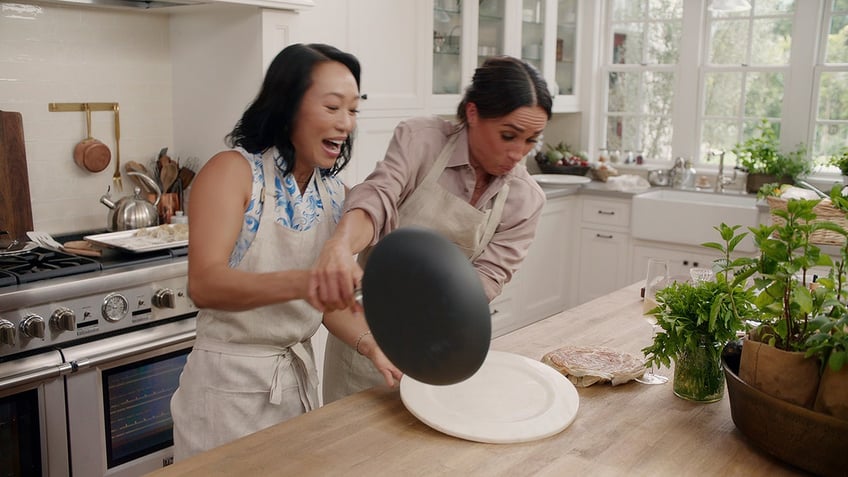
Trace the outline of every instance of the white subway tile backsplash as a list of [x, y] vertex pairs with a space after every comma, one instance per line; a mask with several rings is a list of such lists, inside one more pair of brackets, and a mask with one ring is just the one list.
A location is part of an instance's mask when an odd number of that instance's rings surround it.
[[[134, 160], [147, 164], [161, 148], [172, 144], [172, 91], [169, 16], [159, 13], [28, 3], [0, 3], [0, 110], [21, 112], [23, 118], [34, 225], [36, 229], [54, 233], [77, 231], [105, 227], [108, 209], [98, 201], [112, 183], [115, 150], [114, 118], [111, 112], [95, 112], [92, 116], [92, 134], [109, 146], [113, 154], [113, 163], [101, 173], [89, 173], [77, 167], [72, 158], [74, 145], [85, 137], [85, 118], [82, 112], [48, 113], [48, 104], [52, 102], [116, 102], [120, 104], [122, 162]], [[126, 178], [123, 193], [112, 192], [116, 196], [132, 193]]]

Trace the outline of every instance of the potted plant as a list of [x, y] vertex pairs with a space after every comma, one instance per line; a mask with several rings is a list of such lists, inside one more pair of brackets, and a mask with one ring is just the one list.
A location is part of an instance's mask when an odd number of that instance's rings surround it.
[[[759, 252], [758, 256], [744, 261], [730, 261], [725, 257], [716, 262], [716, 267], [725, 266], [725, 273], [748, 277], [744, 282], [735, 282], [750, 292], [751, 307], [745, 319], [751, 326], [747, 339], [741, 341], [741, 356], [737, 364], [731, 359], [736, 348], [733, 344], [726, 346], [724, 366], [733, 421], [739, 430], [758, 446], [782, 460], [817, 474], [843, 476], [848, 460], [841, 443], [848, 430], [847, 392], [848, 360], [848, 245], [842, 240], [839, 259], [832, 259], [816, 245], [814, 238], [823, 230], [847, 236], [842, 224], [819, 218], [816, 212], [820, 200], [788, 200], [784, 209], [771, 208], [775, 223], [749, 229]], [[841, 184], [831, 190], [832, 205], [848, 212], [848, 201], [841, 196]], [[807, 368], [801, 375], [789, 370], [792, 360]]]
[[737, 164], [748, 172], [746, 190], [750, 193], [757, 193], [763, 185], [771, 183], [791, 184], [800, 177], [807, 175], [812, 171], [812, 163], [806, 159], [806, 147], [800, 143], [794, 152], [785, 153], [781, 151], [777, 134], [767, 119], [762, 119], [757, 126], [755, 135], [734, 146], [732, 151], [737, 157]]
[[830, 157], [828, 162], [829, 164], [838, 168], [843, 178], [843, 184], [848, 185], [848, 146], [845, 146], [836, 154]]
[[671, 360], [675, 362], [673, 390], [678, 397], [699, 402], [712, 402], [720, 400], [724, 394], [724, 375], [721, 364], [721, 351], [729, 341], [735, 339], [737, 331], [743, 330], [743, 319], [750, 314], [753, 300], [749, 289], [742, 286], [750, 273], [730, 274], [733, 268], [750, 267], [750, 259], [744, 258], [734, 260], [731, 256], [736, 246], [745, 235], [735, 236], [734, 232], [740, 226], [732, 227], [722, 224], [718, 229], [724, 240], [724, 244], [710, 244], [724, 253], [724, 261], [713, 280], [701, 280], [694, 282], [674, 282], [657, 292], [656, 299], [658, 306], [648, 311], [656, 318], [660, 330], [654, 337], [653, 343], [642, 350], [650, 364], [670, 366]]

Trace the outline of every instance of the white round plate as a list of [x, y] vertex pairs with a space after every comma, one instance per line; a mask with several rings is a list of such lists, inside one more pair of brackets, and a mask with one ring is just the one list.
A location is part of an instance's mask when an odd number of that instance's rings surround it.
[[590, 177], [565, 174], [535, 174], [531, 176], [541, 185], [564, 186], [569, 186], [585, 184], [591, 182]]
[[23, 248], [16, 250], [8, 251], [4, 250], [0, 250], [0, 256], [22, 254], [34, 249], [38, 246], [35, 242], [28, 241]]
[[400, 383], [400, 394], [403, 403], [414, 416], [434, 429], [449, 435], [473, 441], [489, 443], [514, 443], [541, 439], [559, 433], [573, 421], [578, 410], [579, 398], [575, 387], [566, 377], [549, 366], [526, 357], [510, 353], [490, 351], [480, 369], [468, 379], [454, 385], [436, 386], [422, 383], [404, 375]]

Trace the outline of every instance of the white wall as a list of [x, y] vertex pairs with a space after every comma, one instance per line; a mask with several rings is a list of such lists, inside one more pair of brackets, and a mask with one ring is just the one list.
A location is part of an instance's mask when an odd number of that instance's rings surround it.
[[[50, 113], [47, 106], [51, 102], [118, 102], [120, 106], [122, 161], [134, 160], [146, 163], [159, 149], [172, 143], [171, 63], [169, 53], [169, 21], [167, 15], [149, 12], [139, 13], [122, 10], [103, 10], [29, 3], [0, 3], [0, 110], [22, 112], [35, 229], [55, 233], [106, 227], [107, 208], [97, 201], [112, 182], [114, 160], [108, 169], [95, 174], [83, 170], [73, 162], [72, 153], [75, 144], [85, 137], [85, 119], [83, 113]], [[105, 112], [93, 113], [93, 135], [107, 144], [114, 153], [113, 114]]]
[[[172, 158], [196, 156], [201, 164], [224, 147], [224, 139], [258, 90], [268, 64], [284, 46], [296, 42], [324, 42], [348, 51], [353, 47], [349, 27], [358, 12], [352, 8], [377, 5], [387, 0], [315, 0], [315, 6], [298, 12], [259, 9], [255, 7], [225, 5], [183, 7], [144, 11], [92, 8], [41, 3], [0, 3], [0, 110], [21, 112], [23, 117], [34, 229], [58, 234], [106, 227], [107, 209], [98, 200], [112, 182], [114, 162], [105, 170], [94, 174], [78, 168], [71, 157], [74, 145], [85, 136], [85, 121], [83, 113], [50, 113], [47, 105], [52, 102], [116, 102], [120, 103], [122, 163], [132, 159], [147, 165], [162, 147], [169, 147]], [[580, 144], [580, 114], [557, 115], [545, 132], [545, 142]], [[93, 113], [93, 135], [114, 149], [113, 114], [106, 112]], [[367, 53], [363, 61], [364, 76], [380, 74], [368, 69]], [[126, 179], [123, 195], [130, 192]]]

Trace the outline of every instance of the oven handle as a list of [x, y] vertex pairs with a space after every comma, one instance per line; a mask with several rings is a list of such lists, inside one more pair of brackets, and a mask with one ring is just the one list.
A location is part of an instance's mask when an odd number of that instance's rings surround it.
[[69, 372], [72, 366], [68, 363], [63, 363], [58, 365], [39, 369], [37, 370], [4, 377], [0, 381], [0, 389], [5, 389], [23, 385], [39, 381], [45, 381], [50, 379], [59, 377]]
[[104, 363], [143, 353], [193, 340], [196, 336], [196, 331], [192, 330], [152, 341], [114, 351], [76, 360], [70, 363], [69, 369], [63, 369], [63, 374], [67, 374], [79, 371], [79, 370], [97, 366]]

